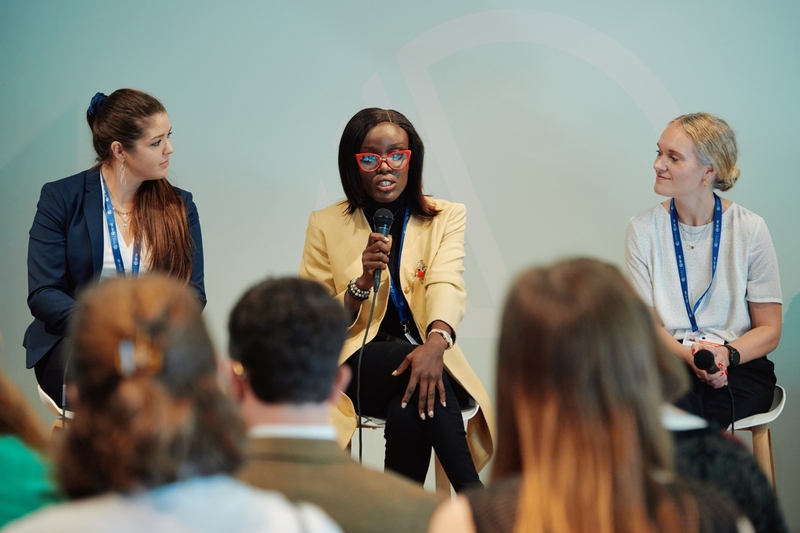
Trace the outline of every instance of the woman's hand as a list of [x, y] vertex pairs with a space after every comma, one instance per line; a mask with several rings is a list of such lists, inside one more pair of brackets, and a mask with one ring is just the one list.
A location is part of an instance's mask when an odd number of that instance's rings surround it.
[[434, 414], [435, 394], [438, 389], [441, 405], [446, 407], [446, 399], [444, 386], [442, 378], [444, 366], [443, 357], [448, 345], [441, 335], [435, 333], [427, 337], [425, 344], [419, 346], [409, 353], [401, 364], [391, 375], [399, 376], [411, 365], [411, 373], [406, 391], [402, 400], [402, 406], [404, 409], [419, 384], [418, 412], [421, 419], [425, 420], [427, 411], [427, 416], [432, 418]]
[[391, 248], [392, 236], [384, 236], [379, 233], [370, 233], [366, 248], [362, 253], [362, 267], [363, 271], [359, 281], [368, 282], [370, 287], [372, 286], [375, 269], [385, 270], [388, 266], [388, 258]]
[[[356, 286], [360, 289], [366, 291], [370, 290], [373, 286], [374, 274], [375, 270], [385, 270], [388, 266], [388, 259], [391, 248], [392, 236], [384, 236], [379, 233], [370, 233], [367, 245], [362, 254], [362, 274], [356, 281]], [[345, 302], [352, 313], [356, 313], [363, 302], [356, 299], [346, 292]]]
[[702, 349], [707, 350], [713, 354], [714, 358], [714, 365], [721, 370], [711, 375], [704, 370], [696, 368], [692, 362], [691, 366], [695, 373], [701, 381], [714, 388], [720, 388], [728, 384], [728, 373], [727, 369], [730, 363], [729, 350], [723, 346], [705, 345], [694, 343], [691, 348], [691, 352], [692, 356]]

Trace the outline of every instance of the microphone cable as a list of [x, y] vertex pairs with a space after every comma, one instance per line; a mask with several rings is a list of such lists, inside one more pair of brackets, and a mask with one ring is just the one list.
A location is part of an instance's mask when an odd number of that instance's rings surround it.
[[356, 376], [357, 381], [356, 388], [356, 408], [358, 423], [358, 443], [359, 449], [358, 456], [359, 464], [363, 464], [363, 454], [362, 423], [361, 398], [360, 394], [361, 388], [361, 368], [362, 358], [369, 332], [370, 327], [374, 313], [377, 297], [377, 290], [374, 290], [367, 324], [358, 357]]

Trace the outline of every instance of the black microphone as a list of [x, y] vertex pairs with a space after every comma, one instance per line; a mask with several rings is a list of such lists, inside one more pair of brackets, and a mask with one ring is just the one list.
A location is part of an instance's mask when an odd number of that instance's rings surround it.
[[[382, 208], [377, 210], [373, 218], [373, 220], [375, 227], [375, 231], [385, 236], [388, 236], [393, 220], [393, 216], [392, 212], [385, 208]], [[375, 269], [374, 274], [373, 289], [376, 293], [380, 287], [381, 269]]]
[[694, 364], [697, 368], [705, 371], [709, 374], [715, 374], [721, 369], [716, 365], [713, 353], [705, 349], [699, 349], [694, 355]]

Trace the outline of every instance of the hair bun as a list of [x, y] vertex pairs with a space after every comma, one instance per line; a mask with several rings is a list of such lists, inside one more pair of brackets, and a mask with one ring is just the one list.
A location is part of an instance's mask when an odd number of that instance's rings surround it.
[[87, 110], [87, 115], [90, 117], [94, 117], [103, 101], [108, 97], [103, 92], [97, 92], [93, 97]]

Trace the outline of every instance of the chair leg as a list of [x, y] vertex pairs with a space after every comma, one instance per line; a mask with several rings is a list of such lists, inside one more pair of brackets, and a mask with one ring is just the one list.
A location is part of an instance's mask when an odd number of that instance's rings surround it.
[[434, 452], [434, 468], [435, 480], [436, 494], [442, 496], [449, 496], [451, 493], [451, 486], [448, 478], [443, 468], [437, 455]]
[[757, 461], [761, 466], [770, 483], [774, 491], [776, 487], [775, 482], [774, 464], [772, 454], [771, 437], [769, 425], [765, 424], [763, 425], [752, 427], [753, 447], [754, 455]]

